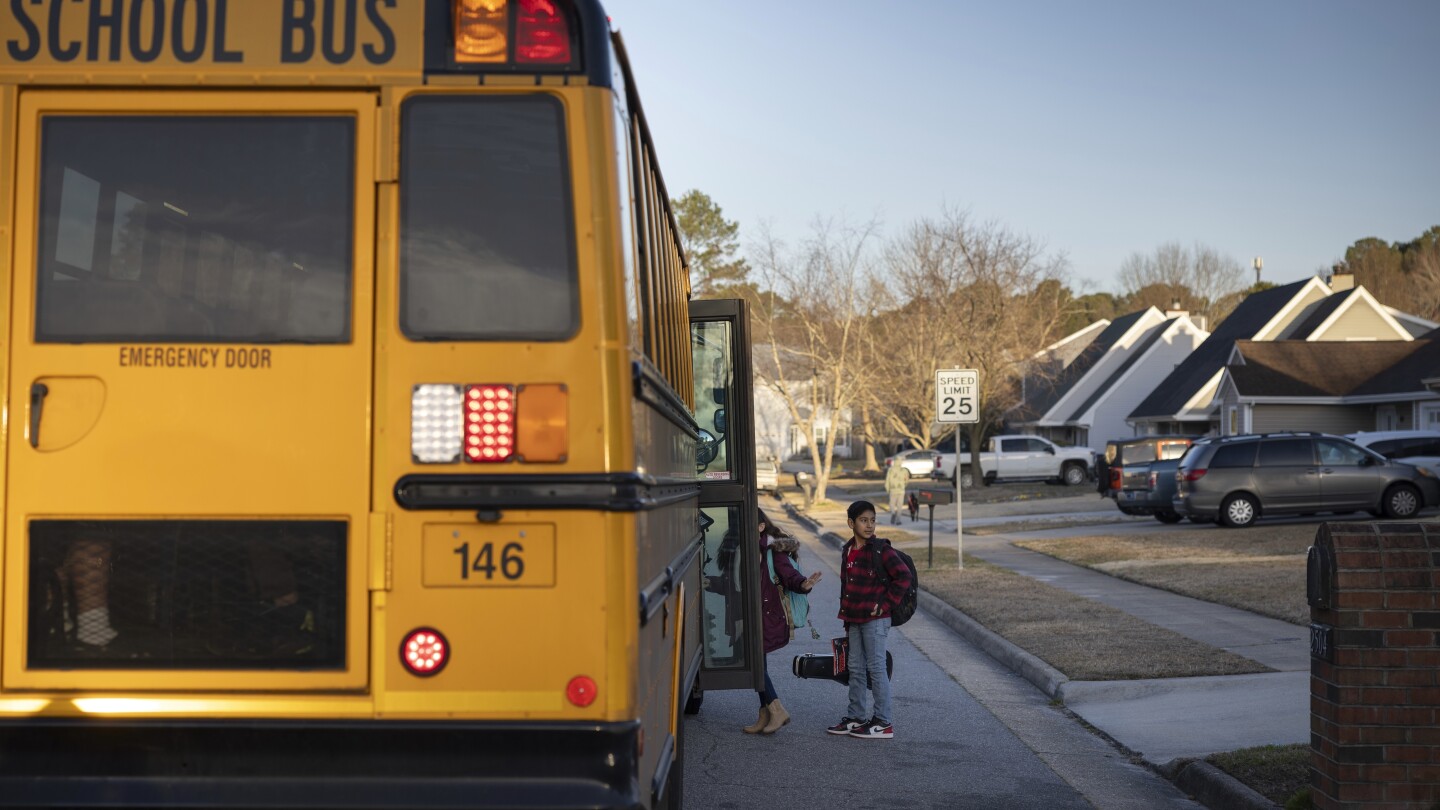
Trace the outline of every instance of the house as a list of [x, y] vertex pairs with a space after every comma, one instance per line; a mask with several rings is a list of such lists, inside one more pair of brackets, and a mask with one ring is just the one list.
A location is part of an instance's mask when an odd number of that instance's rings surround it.
[[[1059, 346], [1069, 350], [1068, 362], [1051, 361], [1052, 379], [1027, 381], [1027, 400], [1007, 419], [1012, 426], [1062, 444], [1083, 445], [1102, 451], [1107, 440], [1132, 435], [1125, 416], [1150, 393], [1153, 381], [1166, 374], [1204, 342], [1209, 334], [1182, 311], [1162, 312], [1152, 307], [1108, 321], [1101, 321], [1046, 350], [1051, 358]], [[1083, 348], [1074, 352], [1073, 345], [1083, 340]]]
[[1221, 431], [1221, 417], [1217, 403], [1220, 382], [1237, 341], [1295, 340], [1309, 342], [1414, 341], [1415, 331], [1428, 322], [1406, 315], [1403, 322], [1362, 287], [1350, 286], [1349, 276], [1336, 275], [1332, 286], [1315, 277], [1251, 294], [1213, 331], [1209, 338], [1170, 372], [1126, 417], [1136, 436], [1175, 433], [1204, 434]]
[[1440, 329], [1418, 339], [1354, 342], [1332, 342], [1301, 340], [1236, 342], [1220, 383], [1218, 399], [1221, 435], [1288, 430], [1311, 430], [1340, 434], [1367, 430], [1388, 430], [1440, 425], [1440, 379], [1435, 376], [1440, 367]]
[[[753, 396], [755, 415], [755, 439], [757, 446], [769, 448], [775, 458], [785, 460], [805, 452], [811, 441], [795, 422], [783, 397], [757, 376], [754, 381]], [[852, 448], [851, 413], [847, 410], [841, 413], [839, 419], [833, 419], [825, 412], [815, 419], [815, 440], [822, 449], [830, 431], [835, 430], [834, 456], [838, 459], [850, 459], [857, 448]], [[792, 383], [792, 389], [802, 390], [812, 384], [808, 380], [802, 383]], [[801, 396], [796, 399], [804, 403], [805, 398]]]

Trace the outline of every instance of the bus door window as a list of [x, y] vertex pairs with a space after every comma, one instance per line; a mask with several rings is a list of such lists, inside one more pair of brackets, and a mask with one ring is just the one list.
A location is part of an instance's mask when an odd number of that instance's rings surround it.
[[702, 478], [710, 480], [726, 480], [734, 478], [729, 449], [729, 437], [728, 408], [734, 381], [731, 366], [731, 324], [721, 321], [692, 323], [693, 368], [696, 394], [695, 411], [701, 430], [700, 444], [697, 448], [697, 470]]
[[746, 533], [741, 530], [740, 507], [707, 507], [702, 509], [704, 533], [702, 561], [702, 571], [706, 608], [703, 612], [705, 626], [702, 633], [705, 665], [712, 669], [747, 669], [746, 651], [748, 647], [745, 622], [745, 601], [752, 598], [751, 588], [744, 575], [741, 542]]

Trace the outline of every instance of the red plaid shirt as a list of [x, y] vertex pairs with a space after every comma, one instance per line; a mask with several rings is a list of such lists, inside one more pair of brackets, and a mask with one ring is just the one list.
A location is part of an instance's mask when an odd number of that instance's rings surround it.
[[[909, 569], [892, 548], [888, 540], [876, 536], [865, 547], [857, 547], [854, 537], [842, 549], [843, 566], [839, 618], [846, 623], [862, 623], [889, 616], [911, 584], [911, 575]], [[884, 569], [883, 574], [876, 566], [876, 548], [880, 548], [879, 559]], [[877, 602], [882, 607], [878, 617], [873, 612]]]

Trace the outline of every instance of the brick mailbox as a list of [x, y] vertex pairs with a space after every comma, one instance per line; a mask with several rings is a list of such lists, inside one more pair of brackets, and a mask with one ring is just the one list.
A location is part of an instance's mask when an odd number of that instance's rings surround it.
[[1433, 808], [1440, 802], [1440, 640], [1440, 522], [1421, 523], [1331, 523], [1320, 527], [1307, 562], [1307, 597], [1311, 607], [1311, 681], [1312, 797], [1316, 808]]

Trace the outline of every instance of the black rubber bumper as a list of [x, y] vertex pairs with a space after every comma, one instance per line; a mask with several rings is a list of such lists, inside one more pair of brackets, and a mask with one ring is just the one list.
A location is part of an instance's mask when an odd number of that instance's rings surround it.
[[31, 719], [0, 721], [0, 806], [42, 807], [293, 808], [626, 808], [641, 807], [636, 751], [638, 723], [573, 724], [442, 722], [143, 721], [90, 719]]

